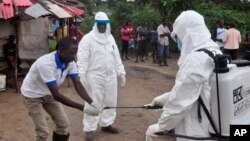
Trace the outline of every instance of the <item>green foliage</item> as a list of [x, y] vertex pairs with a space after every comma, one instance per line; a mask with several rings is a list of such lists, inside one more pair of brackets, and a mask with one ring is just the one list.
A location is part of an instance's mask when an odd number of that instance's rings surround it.
[[132, 15], [131, 16], [132, 22], [137, 25], [142, 22], [144, 22], [145, 23], [147, 27], [151, 27], [156, 24], [160, 24], [161, 22], [162, 17], [159, 11], [150, 7], [150, 5], [146, 5], [142, 7], [140, 7], [134, 10]]
[[219, 5], [214, 3], [210, 1], [211, 2], [205, 2], [195, 6], [194, 8], [205, 17], [206, 22], [209, 29], [214, 29], [216, 26], [216, 21], [220, 19], [224, 19], [226, 23], [226, 25], [231, 21], [235, 21], [237, 25], [237, 27], [241, 32], [243, 34], [248, 30], [250, 29], [250, 15], [249, 11], [240, 11], [236, 9], [231, 9], [230, 7], [223, 5]]
[[124, 23], [128, 20], [131, 19], [131, 15], [133, 11], [133, 9], [136, 7], [132, 4], [134, 3], [130, 3], [124, 2], [119, 1], [119, 3], [118, 1], [112, 11], [112, 15], [111, 17], [112, 21], [113, 21], [117, 20], [115, 21], [120, 24], [120, 25]]
[[89, 32], [92, 28], [94, 24], [94, 17], [89, 15], [87, 16], [85, 16], [84, 20], [80, 25], [79, 27], [81, 31], [83, 31], [85, 34]]
[[226, 24], [231, 21], [235, 21], [241, 33], [245, 33], [246, 31], [250, 29], [250, 15], [249, 11], [250, 7], [250, 3], [245, 0], [241, 1], [242, 0], [189, 0], [162, 0], [163, 3], [166, 10], [165, 12], [168, 16], [170, 20], [174, 22], [175, 18], [183, 11], [186, 10], [191, 9], [195, 10], [201, 14], [205, 17], [206, 23], [210, 30], [214, 29], [216, 26], [216, 21], [220, 19], [224, 19], [226, 23]]
[[49, 39], [49, 51], [51, 52], [55, 50], [56, 46], [56, 41], [51, 39]]
[[194, 2], [195, 0], [190, 1], [192, 0], [162, 0], [164, 6], [166, 11], [165, 12], [169, 18], [170, 19], [172, 20], [176, 18], [181, 12], [185, 10], [192, 9], [193, 6], [194, 8]]

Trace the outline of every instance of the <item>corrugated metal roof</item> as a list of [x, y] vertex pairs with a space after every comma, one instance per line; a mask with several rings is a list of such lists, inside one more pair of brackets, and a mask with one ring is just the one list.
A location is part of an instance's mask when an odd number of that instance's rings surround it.
[[85, 11], [80, 9], [73, 6], [66, 6], [62, 8], [69, 13], [69, 14], [74, 15], [80, 16], [84, 14], [85, 12]]
[[32, 4], [30, 0], [14, 0], [15, 7], [16, 6], [31, 6]]
[[25, 9], [25, 13], [35, 18], [37, 18], [44, 15], [48, 15], [52, 13], [48, 11], [44, 8], [38, 3], [37, 3], [33, 5], [28, 8]]
[[69, 5], [79, 8], [83, 8], [85, 5], [81, 2], [78, 0], [55, 0], [58, 1], [63, 1], [67, 4], [65, 5]]
[[[59, 18], [66, 18], [71, 17], [75, 15], [77, 15], [79, 16], [85, 13], [85, 11], [75, 7], [75, 5], [71, 5], [63, 0], [45, 0], [47, 1], [41, 0], [13, 0], [13, 2], [17, 2], [18, 5], [23, 5], [34, 4], [38, 3], [47, 11], [48, 11], [53, 15]], [[39, 15], [47, 15], [45, 11], [40, 11], [37, 9], [33, 12], [35, 13], [29, 14], [25, 13], [25, 10], [29, 7], [22, 6], [18, 6], [15, 8], [14, 9], [13, 5], [6, 8], [7, 7], [2, 4], [3, 2], [8, 5], [12, 3], [12, 0], [0, 0], [0, 4], [2, 7], [2, 9], [0, 5], [0, 21], [2, 19], [9, 19], [13, 17], [15, 18], [19, 18], [21, 20], [28, 20], [36, 17]], [[13, 12], [13, 16], [12, 14]]]
[[73, 17], [68, 13], [62, 8], [57, 5], [52, 3], [53, 2], [47, 1], [42, 1], [42, 3], [44, 3], [48, 8], [48, 10], [54, 14], [59, 18], [66, 18]]
[[17, 14], [21, 21], [30, 20], [30, 19], [34, 19], [35, 18], [25, 13], [25, 11], [27, 7], [18, 7], [18, 14]]
[[78, 0], [65, 0], [68, 2], [76, 2], [77, 4]]

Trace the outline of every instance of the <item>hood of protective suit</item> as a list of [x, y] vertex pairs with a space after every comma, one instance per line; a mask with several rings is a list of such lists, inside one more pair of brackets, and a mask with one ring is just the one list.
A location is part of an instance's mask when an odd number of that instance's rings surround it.
[[213, 41], [211, 39], [211, 35], [208, 29], [205, 24], [205, 22], [203, 16], [196, 12], [191, 10], [190, 10], [182, 12], [179, 16], [178, 16], [173, 25], [173, 30], [174, 34], [176, 34], [182, 43], [181, 55], [178, 61], [178, 65], [180, 66], [187, 56], [191, 53], [199, 49], [204, 48], [208, 49], [209, 50], [218, 49], [218, 45]]
[[[93, 39], [102, 44], [105, 44], [109, 42], [109, 41], [108, 37], [109, 39], [111, 34], [110, 22], [109, 24], [110, 20], [108, 18], [107, 14], [103, 12], [98, 12], [97, 14], [96, 12], [95, 19], [95, 23], [92, 29], [92, 31], [90, 31], [90, 35]], [[100, 33], [98, 30], [97, 23], [107, 24], [105, 25], [107, 26], [106, 29], [105, 33]]]

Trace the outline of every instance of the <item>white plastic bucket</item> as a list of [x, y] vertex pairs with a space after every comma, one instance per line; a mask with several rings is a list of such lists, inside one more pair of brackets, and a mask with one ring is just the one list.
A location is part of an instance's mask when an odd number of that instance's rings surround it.
[[6, 90], [6, 75], [2, 74], [0, 74], [0, 91], [2, 91]]

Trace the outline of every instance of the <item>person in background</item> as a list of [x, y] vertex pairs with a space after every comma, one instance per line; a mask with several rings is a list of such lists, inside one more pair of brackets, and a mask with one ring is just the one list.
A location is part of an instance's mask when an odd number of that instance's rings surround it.
[[158, 39], [159, 43], [158, 52], [159, 62], [158, 62], [161, 67], [163, 62], [163, 65], [168, 66], [167, 62], [167, 58], [169, 55], [169, 41], [170, 31], [167, 25], [167, 19], [165, 16], [162, 20], [162, 24], [159, 25], [157, 29], [158, 35]]
[[69, 36], [78, 41], [79, 43], [81, 39], [84, 35], [83, 32], [79, 30], [79, 27], [78, 29], [74, 22], [72, 17], [71, 19], [70, 17], [69, 22]]
[[[123, 61], [125, 61], [125, 59], [126, 58], [127, 60], [129, 60], [128, 55], [128, 49], [129, 41], [131, 37], [132, 29], [130, 29], [129, 24], [130, 21], [127, 21], [122, 27], [120, 31], [122, 43], [122, 47], [121, 56]], [[126, 57], [124, 58], [124, 55], [125, 53], [125, 56]]]
[[[118, 129], [112, 126], [114, 122], [116, 117], [116, 113], [115, 109], [102, 109], [108, 107], [117, 107], [117, 78], [120, 78], [121, 86], [125, 86], [126, 80], [125, 76], [126, 74], [124, 67], [122, 63], [118, 48], [113, 36], [110, 32], [110, 21], [106, 13], [102, 12], [97, 12], [95, 16], [95, 23], [92, 30], [87, 34], [83, 37], [79, 44], [78, 48], [79, 48], [77, 55], [77, 63], [79, 70], [81, 81], [84, 86], [86, 86], [86, 89], [90, 96], [93, 100], [98, 102], [98, 106], [101, 107], [102, 111], [98, 116], [94, 116], [84, 113], [83, 123], [84, 127], [85, 137], [86, 141], [94, 141], [94, 134], [98, 127], [98, 123], [101, 127], [102, 131], [114, 134], [120, 133]], [[90, 105], [86, 103], [84, 110], [92, 109]]]
[[[152, 137], [157, 137], [156, 133], [168, 131], [175, 129], [175, 133], [179, 135], [199, 137], [209, 137], [209, 121], [204, 111], [205, 110], [199, 110], [202, 118], [201, 121], [198, 115], [198, 109], [199, 105], [198, 98], [201, 97], [209, 112], [210, 110], [210, 102], [211, 96], [210, 92], [211, 88], [210, 83], [211, 77], [214, 72], [214, 61], [209, 55], [204, 52], [196, 50], [205, 49], [210, 51], [216, 54], [222, 54], [216, 43], [211, 39], [211, 35], [206, 25], [205, 24], [204, 17], [195, 11], [190, 10], [183, 12], [178, 16], [173, 25], [173, 35], [176, 35], [179, 41], [183, 43], [178, 48], [182, 51], [178, 62], [179, 69], [177, 73], [175, 83], [171, 91], [163, 94], [154, 98], [150, 104], [145, 105], [145, 107], [149, 106], [162, 105], [163, 107], [163, 111], [157, 123], [149, 126], [146, 132], [146, 141], [152, 141]], [[181, 138], [177, 137], [177, 141], [193, 141], [190, 139]]]
[[147, 35], [148, 37], [147, 28], [145, 26], [144, 22], [140, 22], [142, 23], [137, 27], [136, 31], [137, 29], [137, 45], [138, 47], [136, 57], [136, 61], [134, 62], [138, 63], [138, 57], [140, 57], [141, 62], [145, 62], [143, 58], [145, 55], [146, 57], [147, 49]]
[[131, 54], [131, 57], [135, 55], [135, 49], [136, 51], [135, 47], [136, 49], [135, 40], [136, 35], [134, 34], [136, 34], [134, 28], [134, 27], [131, 22], [132, 21], [128, 20], [128, 27], [127, 25], [129, 32], [130, 30], [130, 34], [128, 44], [128, 48], [130, 53], [128, 54]]
[[53, 133], [53, 141], [68, 141], [69, 137], [69, 122], [61, 103], [67, 106], [83, 111], [84, 105], [73, 101], [67, 97], [62, 94], [59, 90], [59, 86], [63, 83], [67, 75], [72, 79], [73, 83], [78, 94], [81, 98], [85, 100], [91, 105], [92, 109], [88, 111], [85, 110], [86, 113], [95, 115], [99, 113], [100, 109], [98, 108], [98, 104], [91, 99], [88, 95], [85, 89], [81, 83], [78, 74], [76, 63], [74, 61], [77, 51], [77, 41], [69, 37], [67, 37], [60, 40], [57, 44], [57, 51], [52, 52], [48, 54], [42, 56], [35, 61], [32, 65], [22, 84], [21, 89], [24, 104], [27, 110], [29, 115], [32, 119], [33, 123], [35, 127], [36, 135], [35, 141], [47, 141], [49, 134], [49, 128], [46, 121], [46, 115], [44, 110], [50, 115], [55, 124], [55, 129]]
[[128, 43], [129, 55], [130, 53], [131, 57], [134, 57], [136, 52], [136, 43], [134, 42], [136, 42], [134, 38], [136, 37], [133, 35], [129, 36], [132, 38], [130, 39], [129, 39]]
[[16, 39], [15, 35], [9, 35], [8, 42], [9, 43], [4, 44], [3, 47], [3, 51], [4, 55], [9, 67], [12, 69], [16, 68], [15, 67], [15, 61], [17, 61], [17, 67], [18, 71], [20, 71], [23, 69], [20, 67], [21, 63], [18, 53], [18, 48], [15, 42], [16, 40]]
[[158, 54], [158, 37], [157, 26], [154, 25], [152, 30], [151, 31], [151, 39], [150, 37], [151, 41], [152, 49], [152, 53], [153, 63], [157, 63], [159, 61]]
[[225, 33], [223, 40], [224, 46], [224, 54], [230, 56], [232, 60], [236, 60], [237, 58], [239, 48], [239, 44], [241, 41], [241, 36], [240, 32], [236, 29], [236, 24], [234, 21], [230, 22], [229, 27], [229, 28]]
[[64, 19], [60, 19], [59, 22], [59, 26], [55, 31], [54, 36], [56, 40], [57, 43], [63, 38], [68, 36], [68, 30], [66, 24], [65, 26], [65, 22]]
[[215, 40], [222, 52], [223, 52], [224, 46], [223, 41], [224, 35], [227, 30], [224, 26], [224, 20], [222, 19], [221, 18], [218, 22], [218, 26], [216, 30], [216, 35], [214, 40]]

